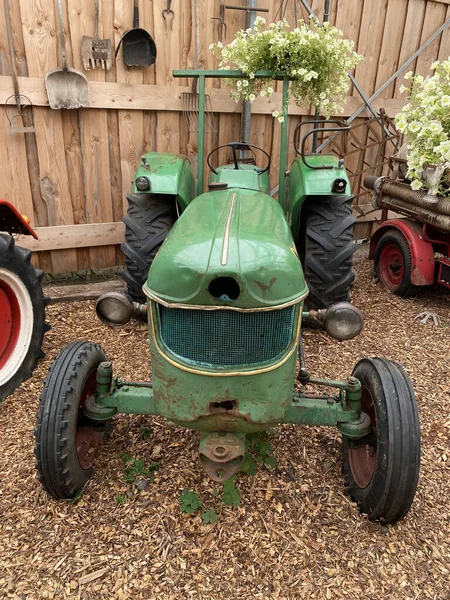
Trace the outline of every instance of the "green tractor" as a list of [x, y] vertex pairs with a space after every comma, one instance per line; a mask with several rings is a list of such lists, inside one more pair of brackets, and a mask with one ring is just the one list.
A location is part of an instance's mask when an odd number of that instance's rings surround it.
[[[134, 313], [148, 317], [153, 383], [122, 381], [114, 372], [101, 346], [84, 341], [70, 344], [58, 355], [46, 379], [37, 418], [35, 453], [40, 480], [49, 494], [58, 499], [74, 498], [91, 476], [93, 465], [110, 420], [118, 413], [160, 415], [180, 426], [200, 431], [199, 455], [205, 471], [217, 482], [225, 482], [242, 467], [247, 434], [275, 427], [281, 423], [336, 426], [341, 433], [344, 471], [348, 492], [370, 519], [394, 522], [404, 516], [411, 506], [418, 481], [420, 454], [420, 432], [416, 402], [410, 380], [400, 365], [382, 358], [362, 359], [343, 382], [312, 377], [306, 366], [301, 337], [301, 324], [314, 319], [333, 337], [346, 341], [362, 331], [362, 314], [346, 300], [352, 279], [353, 225], [350, 185], [341, 160], [331, 155], [305, 155], [308, 132], [299, 145], [300, 129], [296, 129], [294, 142], [299, 155], [286, 175], [287, 109], [282, 127], [278, 202], [268, 194], [270, 158], [265, 151], [243, 143], [228, 144], [233, 160], [224, 166], [213, 167], [211, 153], [206, 161], [211, 171], [208, 192], [202, 192], [205, 114], [205, 77], [241, 77], [237, 71], [175, 71], [175, 77], [199, 77], [199, 156], [198, 191], [188, 160], [176, 155], [150, 153], [144, 156], [135, 178], [126, 222], [125, 273], [130, 296], [111, 292], [98, 299], [97, 312], [102, 321], [115, 326], [126, 323]], [[289, 78], [279, 75], [283, 83], [283, 98], [287, 98]], [[265, 156], [261, 166], [253, 158], [258, 150]], [[334, 392], [311, 393], [311, 385]], [[312, 308], [304, 308], [309, 293]], [[296, 376], [302, 387], [294, 392]], [[256, 77], [274, 76], [262, 71]]]

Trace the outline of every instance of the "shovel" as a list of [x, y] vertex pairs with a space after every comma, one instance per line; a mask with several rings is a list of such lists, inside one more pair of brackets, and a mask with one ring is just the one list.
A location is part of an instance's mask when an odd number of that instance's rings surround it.
[[65, 38], [61, 0], [56, 0], [56, 4], [58, 16], [59, 32], [59, 37], [62, 61], [62, 66], [47, 73], [45, 77], [45, 82], [49, 103], [51, 109], [73, 109], [90, 106], [90, 100], [88, 80], [81, 72], [67, 66], [66, 52], [65, 47]]
[[123, 55], [124, 63], [128, 66], [139, 66], [148, 67], [155, 62], [157, 55], [156, 45], [150, 34], [145, 30], [139, 27], [139, 8], [138, 6], [139, 0], [134, 0], [134, 9], [133, 28], [125, 32], [120, 40], [116, 49], [115, 56], [117, 57], [120, 47], [123, 43]]
[[99, 40], [99, 0], [94, 0], [95, 22], [95, 30], [94, 37], [83, 36], [81, 46], [83, 66], [85, 70], [89, 70], [92, 68], [100, 67], [103, 69], [109, 70], [112, 66], [111, 53], [111, 40], [107, 39]]

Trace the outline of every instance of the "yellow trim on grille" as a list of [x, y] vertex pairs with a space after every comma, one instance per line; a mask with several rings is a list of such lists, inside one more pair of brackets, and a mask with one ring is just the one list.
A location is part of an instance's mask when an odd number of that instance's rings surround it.
[[265, 367], [257, 369], [242, 371], [235, 371], [221, 372], [196, 369], [174, 360], [170, 357], [161, 349], [156, 331], [154, 320], [155, 319], [154, 304], [150, 302], [150, 319], [152, 331], [152, 335], [155, 346], [159, 354], [168, 362], [181, 370], [201, 375], [212, 376], [242, 376], [253, 375], [268, 372], [280, 367], [288, 360], [297, 349], [299, 341], [302, 317], [302, 306], [300, 309], [297, 322], [297, 328], [294, 342], [292, 347], [286, 356], [281, 359], [278, 363]]
[[300, 303], [309, 295], [309, 289], [303, 294], [295, 299], [276, 306], [269, 306], [249, 308], [245, 308], [230, 306], [206, 305], [192, 305], [180, 303], [169, 303], [161, 299], [148, 290], [143, 286], [142, 291], [149, 299], [167, 308], [177, 308], [195, 310], [232, 310], [240, 312], [264, 312], [281, 309]]

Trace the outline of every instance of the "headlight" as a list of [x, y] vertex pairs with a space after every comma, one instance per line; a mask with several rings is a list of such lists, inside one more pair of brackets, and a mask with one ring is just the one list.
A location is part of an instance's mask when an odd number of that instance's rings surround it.
[[138, 177], [135, 181], [136, 187], [139, 191], [146, 191], [150, 190], [150, 181], [146, 177], [142, 176]]
[[133, 315], [133, 302], [129, 297], [119, 292], [107, 292], [98, 298], [96, 305], [96, 313], [101, 322], [111, 327], [119, 327], [124, 325], [130, 320]]
[[357, 336], [361, 331], [363, 327], [364, 321], [362, 313], [354, 306], [348, 302], [340, 302], [329, 307], [325, 313], [324, 326], [328, 334], [332, 337], [339, 340], [348, 340]]

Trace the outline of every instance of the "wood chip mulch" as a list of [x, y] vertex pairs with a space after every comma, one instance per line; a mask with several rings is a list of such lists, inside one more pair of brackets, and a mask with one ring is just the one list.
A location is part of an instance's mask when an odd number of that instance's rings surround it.
[[[97, 321], [92, 301], [53, 305], [47, 311], [53, 328], [45, 338], [46, 356], [30, 379], [0, 406], [0, 598], [21, 600], [39, 598], [118, 599], [292, 599], [449, 599], [450, 569], [450, 294], [439, 288], [420, 292], [416, 298], [400, 300], [372, 281], [372, 266], [363, 249], [356, 256], [357, 279], [352, 292], [353, 302], [364, 312], [367, 325], [359, 338], [340, 344], [317, 331], [307, 330], [304, 334], [309, 371], [321, 377], [345, 377], [362, 356], [382, 356], [401, 362], [412, 379], [419, 405], [422, 430], [422, 466], [417, 496], [408, 517], [393, 527], [369, 522], [346, 496], [341, 473], [340, 435], [334, 429], [280, 426], [272, 440], [278, 464], [277, 470], [260, 469], [256, 477], [238, 476], [243, 503], [235, 508], [222, 505], [213, 492], [217, 486], [204, 475], [197, 457], [198, 435], [158, 419], [140, 416], [119, 416], [97, 461], [94, 475], [76, 504], [55, 501], [42, 492], [34, 469], [33, 436], [35, 416], [43, 379], [51, 362], [64, 344], [85, 338], [103, 345], [122, 379], [149, 379], [149, 352], [145, 325], [134, 323], [121, 330], [109, 330]], [[151, 463], [155, 459], [162, 463], [153, 483], [141, 491], [133, 490], [123, 482], [122, 452]], [[181, 514], [178, 499], [184, 487], [200, 493], [205, 509], [215, 509], [219, 514], [218, 523], [203, 525], [199, 516]], [[413, 317], [430, 309], [439, 317], [439, 325], [421, 323]], [[154, 432], [144, 440], [141, 428], [150, 426]], [[125, 497], [124, 506], [116, 503], [116, 494]]]

